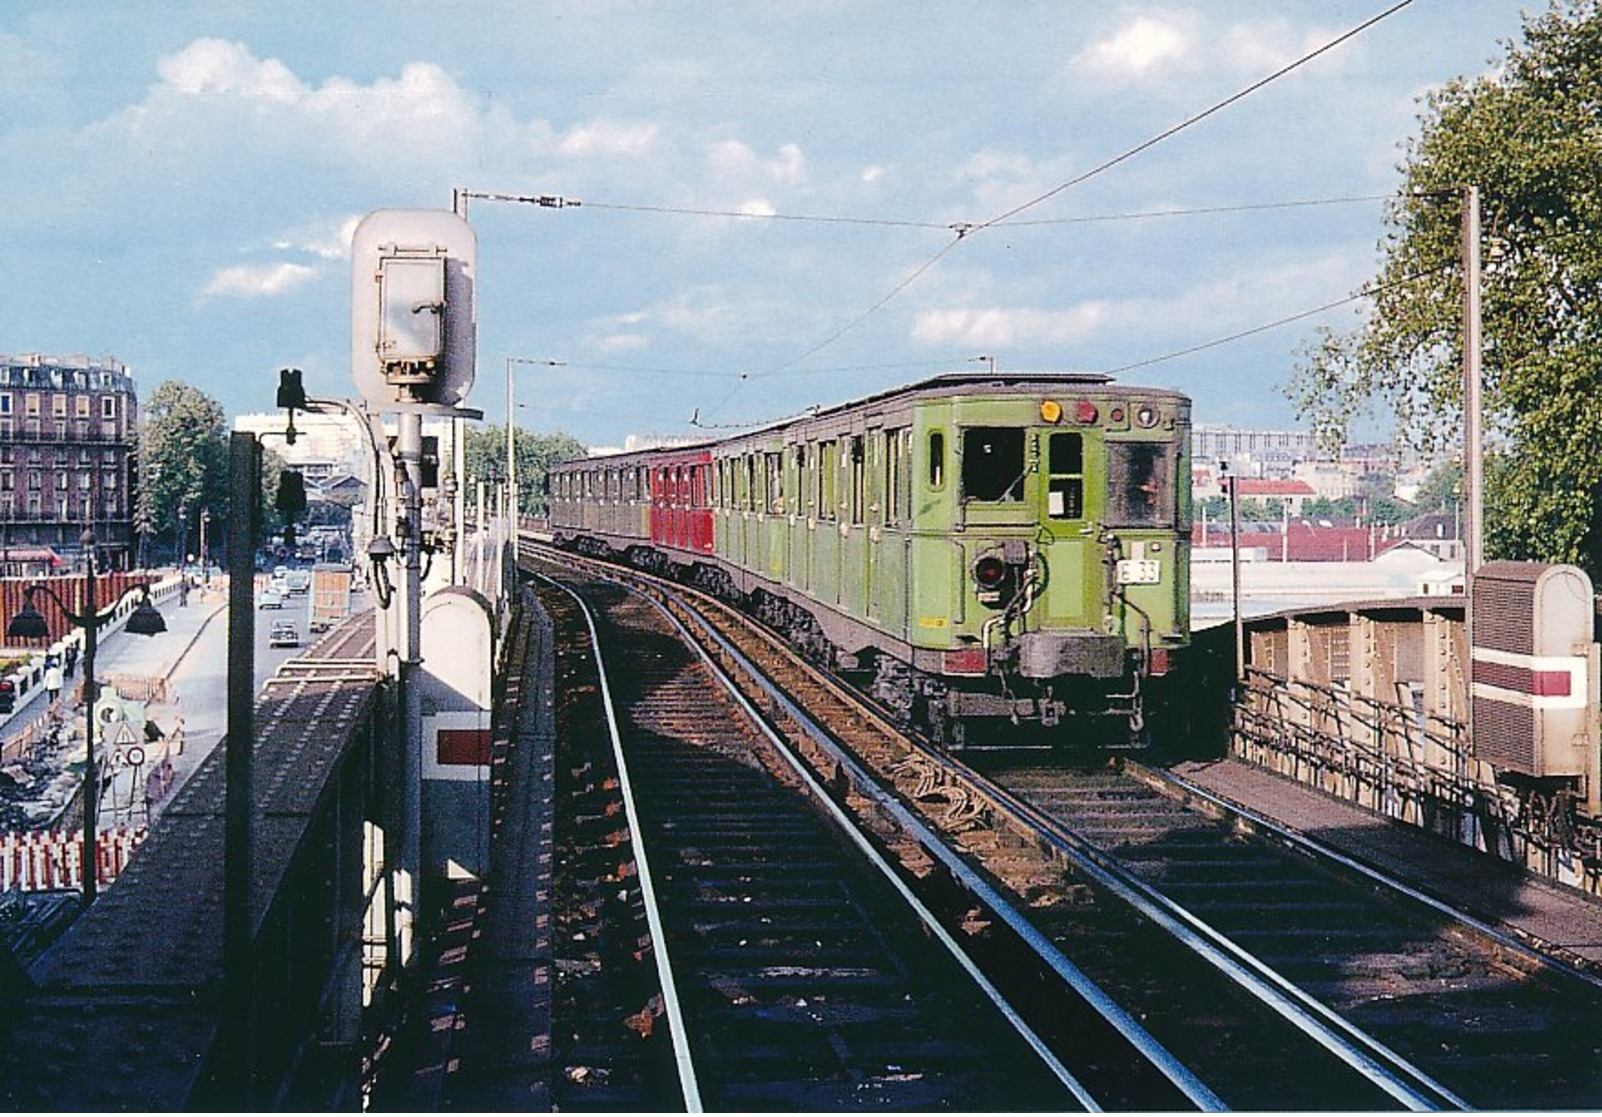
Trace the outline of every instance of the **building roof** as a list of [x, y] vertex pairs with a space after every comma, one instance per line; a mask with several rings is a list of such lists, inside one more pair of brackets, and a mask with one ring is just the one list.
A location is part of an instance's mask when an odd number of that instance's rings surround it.
[[1299, 480], [1289, 480], [1241, 478], [1237, 481], [1239, 495], [1246, 497], [1316, 497], [1317, 493], [1307, 482]]

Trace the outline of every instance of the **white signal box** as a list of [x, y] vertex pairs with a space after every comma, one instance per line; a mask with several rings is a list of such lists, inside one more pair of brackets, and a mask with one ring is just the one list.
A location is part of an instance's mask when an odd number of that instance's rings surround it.
[[352, 283], [352, 377], [359, 394], [380, 412], [419, 411], [429, 413], [455, 413], [473, 384], [476, 353], [476, 236], [463, 218], [442, 210], [380, 210], [370, 214], [357, 227], [353, 242]]

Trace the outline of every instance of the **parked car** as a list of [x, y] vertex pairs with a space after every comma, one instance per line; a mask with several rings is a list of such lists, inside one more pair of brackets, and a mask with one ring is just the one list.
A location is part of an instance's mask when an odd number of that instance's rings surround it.
[[297, 626], [291, 621], [274, 621], [270, 632], [269, 641], [269, 647], [299, 647], [301, 642]]
[[282, 609], [284, 602], [284, 594], [277, 590], [269, 588], [262, 591], [259, 596], [258, 605], [259, 609]]

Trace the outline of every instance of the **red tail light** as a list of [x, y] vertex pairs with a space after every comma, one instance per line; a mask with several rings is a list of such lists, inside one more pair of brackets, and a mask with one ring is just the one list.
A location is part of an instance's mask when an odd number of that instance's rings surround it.
[[1007, 575], [1007, 565], [1000, 556], [991, 554], [979, 557], [974, 563], [972, 569], [974, 580], [981, 589], [994, 590], [1001, 586]]

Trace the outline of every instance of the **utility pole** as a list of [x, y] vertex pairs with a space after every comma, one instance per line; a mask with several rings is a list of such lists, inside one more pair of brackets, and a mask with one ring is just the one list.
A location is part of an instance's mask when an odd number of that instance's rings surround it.
[[[1469, 757], [1475, 749], [1474, 684], [1475, 625], [1474, 620], [1476, 570], [1483, 561], [1482, 373], [1480, 196], [1477, 186], [1467, 186], [1463, 193], [1462, 242], [1464, 419], [1465, 641], [1469, 663], [1464, 665], [1466, 739], [1456, 752], [1454, 765], [1457, 784], [1466, 801], [1469, 778]], [[1472, 818], [1465, 810], [1459, 820], [1460, 836], [1465, 844], [1475, 844]]]

